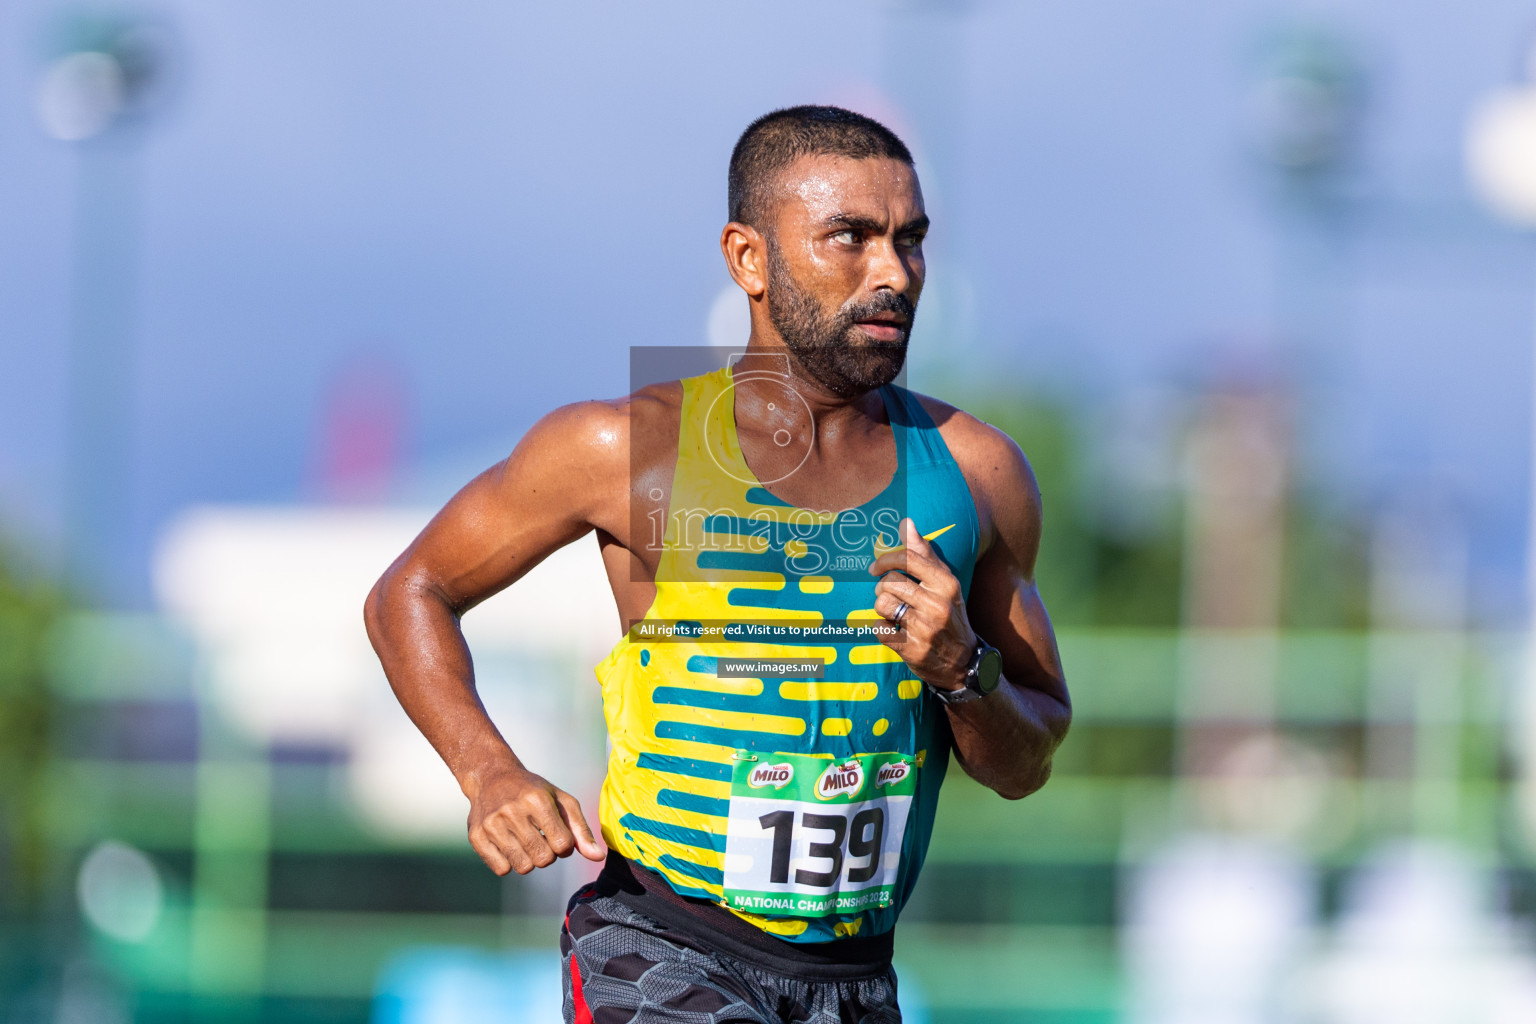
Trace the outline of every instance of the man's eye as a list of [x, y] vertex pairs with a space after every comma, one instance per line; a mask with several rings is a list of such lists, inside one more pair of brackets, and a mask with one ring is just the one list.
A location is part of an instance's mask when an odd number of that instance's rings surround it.
[[861, 240], [861, 233], [853, 229], [846, 229], [833, 235], [833, 239], [845, 244], [858, 244]]
[[920, 247], [923, 242], [923, 236], [919, 235], [910, 235], [901, 239], [900, 243], [903, 247], [913, 249]]

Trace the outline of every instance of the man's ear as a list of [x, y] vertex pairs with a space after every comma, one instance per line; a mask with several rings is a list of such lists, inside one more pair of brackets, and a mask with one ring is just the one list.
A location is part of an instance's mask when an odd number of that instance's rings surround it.
[[766, 239], [757, 229], [740, 222], [732, 221], [723, 228], [720, 243], [728, 270], [735, 282], [753, 299], [761, 297], [767, 289]]

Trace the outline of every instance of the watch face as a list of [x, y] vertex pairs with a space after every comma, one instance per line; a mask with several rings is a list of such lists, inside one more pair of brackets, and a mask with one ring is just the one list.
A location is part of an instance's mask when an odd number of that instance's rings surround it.
[[982, 694], [989, 694], [995, 690], [999, 681], [1001, 669], [1001, 656], [997, 649], [989, 647], [982, 652], [976, 671], [977, 687]]

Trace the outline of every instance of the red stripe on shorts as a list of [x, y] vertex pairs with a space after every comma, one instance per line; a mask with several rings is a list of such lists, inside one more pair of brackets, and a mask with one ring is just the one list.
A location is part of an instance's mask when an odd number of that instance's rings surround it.
[[574, 1010], [574, 1024], [593, 1024], [593, 1019], [582, 992], [581, 974], [576, 957], [573, 953], [570, 959], [570, 964]]

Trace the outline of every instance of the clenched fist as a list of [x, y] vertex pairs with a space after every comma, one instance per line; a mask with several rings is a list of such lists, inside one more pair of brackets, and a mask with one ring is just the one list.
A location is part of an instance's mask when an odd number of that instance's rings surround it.
[[577, 799], [540, 776], [519, 767], [508, 767], [485, 776], [472, 787], [468, 829], [470, 843], [485, 863], [499, 876], [515, 870], [520, 876], [576, 852], [593, 861], [603, 861], [608, 853], [605, 845], [589, 828]]

